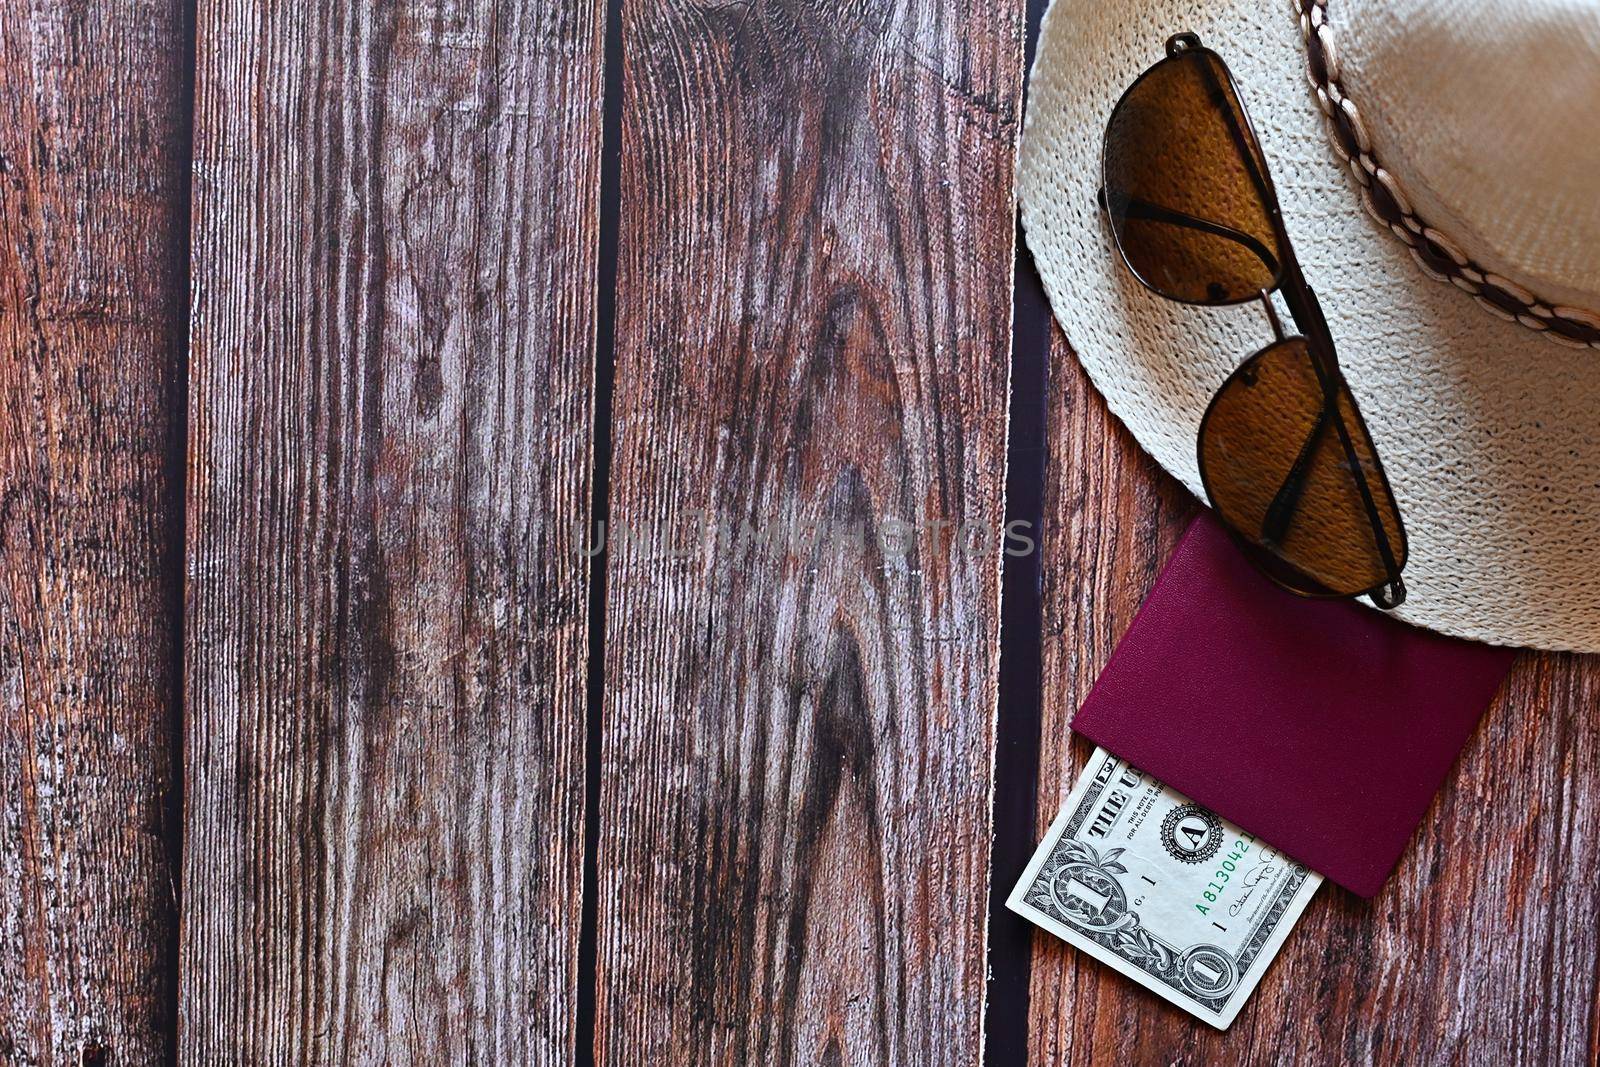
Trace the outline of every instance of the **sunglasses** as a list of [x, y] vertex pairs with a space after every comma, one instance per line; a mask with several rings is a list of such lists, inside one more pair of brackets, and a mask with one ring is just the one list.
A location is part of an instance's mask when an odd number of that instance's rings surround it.
[[[1294, 254], [1260, 145], [1226, 64], [1191, 33], [1170, 38], [1166, 57], [1147, 70], [1125, 91], [1109, 118], [1103, 142], [1103, 186], [1098, 197], [1124, 265], [1143, 286], [1169, 300], [1212, 308], [1261, 300], [1276, 339], [1239, 365], [1214, 395], [1199, 427], [1197, 449], [1202, 482], [1216, 514], [1264, 574], [1296, 594], [1313, 597], [1368, 597], [1382, 609], [1403, 603], [1407, 542], [1401, 515], [1363, 420], [1339, 366], [1329, 328]], [[1280, 293], [1300, 334], [1286, 335], [1271, 298]]]

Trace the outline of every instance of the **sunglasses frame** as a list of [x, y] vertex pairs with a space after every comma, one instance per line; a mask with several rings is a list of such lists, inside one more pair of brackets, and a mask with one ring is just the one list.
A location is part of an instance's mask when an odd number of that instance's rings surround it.
[[[1117, 225], [1109, 226], [1120, 261], [1141, 285], [1162, 298], [1191, 306], [1212, 307], [1238, 306], [1258, 299], [1265, 305], [1275, 336], [1274, 341], [1242, 361], [1213, 396], [1196, 437], [1202, 440], [1218, 398], [1258, 357], [1293, 338], [1285, 335], [1269, 295], [1279, 291], [1308, 350], [1323, 391], [1324, 410], [1330, 417], [1320, 421], [1299, 452], [1306, 459], [1329, 423], [1334, 427], [1357, 485], [1385, 571], [1385, 580], [1369, 589], [1346, 593], [1331, 591], [1285, 559], [1272, 553], [1281, 564], [1317, 587], [1311, 590], [1289, 583], [1265, 567], [1261, 568], [1268, 578], [1300, 597], [1342, 599], [1368, 596], [1377, 607], [1388, 610], [1399, 606], [1407, 596], [1399, 562], [1410, 557], [1404, 521], [1395, 503], [1398, 546], [1391, 545], [1360, 458], [1355, 449], [1337, 398], [1341, 388], [1352, 397], [1351, 409], [1360, 432], [1369, 443], [1372, 439], [1339, 364], [1332, 336], [1315, 293], [1306, 282], [1283, 221], [1279, 200], [1251, 119], [1231, 71], [1220, 55], [1204, 46], [1197, 35], [1185, 32], [1173, 35], [1166, 43], [1166, 55], [1138, 76], [1121, 95], [1112, 110], [1102, 140], [1102, 184], [1097, 202], [1110, 221], [1105, 164], [1109, 137], [1119, 110], [1149, 76], [1167, 63], [1209, 59], [1204, 68], [1209, 82], [1218, 68], [1227, 83], [1209, 85], [1214, 105], [1222, 112], [1237, 149], [1254, 181], [1278, 247], [1268, 251], [1250, 234], [1155, 205], [1139, 204], [1145, 218], [1172, 216], [1170, 221], [1258, 246], [1253, 251], [1275, 269], [1271, 285], [1257, 293], [1226, 300], [1190, 300], [1167, 293], [1144, 277], [1126, 254]], [[1244, 534], [1218, 510], [1217, 517], [1236, 539], [1259, 551], [1272, 552], [1270, 546]], [[1370, 459], [1383, 493], [1391, 503], [1395, 498], [1375, 445]], [[1209, 497], [1216, 499], [1202, 450], [1197, 449], [1201, 479]], [[1300, 468], [1298, 461], [1278, 493], [1289, 492]], [[1237, 104], [1238, 122], [1223, 96], [1224, 87]], [[1123, 218], [1134, 201], [1124, 201]]]

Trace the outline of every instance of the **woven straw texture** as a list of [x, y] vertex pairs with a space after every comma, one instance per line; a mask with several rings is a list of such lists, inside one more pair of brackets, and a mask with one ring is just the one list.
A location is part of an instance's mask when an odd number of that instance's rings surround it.
[[1026, 237], [1065, 335], [1111, 408], [1157, 461], [1200, 496], [1194, 435], [1209, 398], [1234, 365], [1271, 340], [1270, 328], [1258, 305], [1212, 310], [1177, 305], [1144, 291], [1119, 264], [1096, 204], [1103, 125], [1121, 91], [1162, 55], [1167, 36], [1188, 29], [1223, 56], [1235, 74], [1274, 175], [1286, 222], [1308, 279], [1324, 306], [1344, 366], [1406, 517], [1412, 554], [1405, 574], [1411, 598], [1396, 614], [1418, 626], [1498, 644], [1600, 652], [1600, 356], [1592, 350], [1561, 348], [1522, 326], [1486, 315], [1469, 296], [1423, 275], [1407, 250], [1362, 210], [1355, 180], [1333, 152], [1307, 82], [1297, 7], [1287, 1], [1055, 0], [1045, 15], [1031, 87], [1017, 182]]
[[1345, 87], [1358, 103], [1370, 137], [1386, 167], [1404, 176], [1416, 213], [1451, 236], [1466, 254], [1496, 274], [1513, 278], [1552, 303], [1595, 307], [1600, 289], [1600, 138], [1594, 130], [1600, 99], [1600, 7], [1591, 0], [1520, 0], [1512, 5], [1465, 0], [1328, 0], [1327, 13], [1344, 62]]

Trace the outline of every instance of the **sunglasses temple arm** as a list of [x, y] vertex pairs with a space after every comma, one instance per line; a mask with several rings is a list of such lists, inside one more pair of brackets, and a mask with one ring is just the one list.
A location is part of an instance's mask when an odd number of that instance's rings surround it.
[[[1329, 414], [1359, 492], [1387, 577], [1388, 589], [1370, 594], [1375, 604], [1386, 609], [1398, 606], [1405, 599], [1405, 589], [1388, 535], [1365, 472], [1365, 465], [1356, 450], [1339, 408], [1337, 381], [1341, 375], [1331, 341], [1331, 333], [1314, 292], [1305, 281], [1291, 248], [1286, 248], [1284, 277], [1280, 290], [1297, 326], [1310, 342], [1314, 350], [1312, 362], [1323, 390], [1325, 414]], [[1325, 424], [1320, 419], [1313, 436], [1321, 433]]]
[[[1212, 105], [1221, 112], [1238, 155], [1248, 169], [1262, 203], [1273, 207], [1274, 214], [1278, 211], [1277, 200], [1268, 177], [1254, 147], [1255, 136], [1245, 125], [1242, 98], [1235, 92], [1227, 92], [1210, 63], [1203, 63], [1201, 67]], [[1238, 102], [1238, 112], [1230, 102], [1230, 96]]]
[[[1158, 222], [1199, 231], [1232, 241], [1244, 247], [1263, 262], [1272, 274], [1278, 273], [1278, 262], [1266, 245], [1246, 232], [1137, 198], [1119, 199], [1116, 204], [1124, 218]], [[1102, 188], [1098, 195], [1098, 202], [1102, 210], [1109, 210], [1109, 198]]]
[[1341, 413], [1335, 407], [1331, 420], [1337, 432], [1362, 500], [1376, 544], [1383, 562], [1389, 587], [1393, 590], [1393, 599], [1380, 599], [1377, 593], [1371, 594], [1375, 604], [1386, 609], [1396, 607], [1404, 600], [1405, 592], [1398, 565], [1360, 457], [1356, 451]]
[[1313, 428], [1308, 434], [1292, 467], [1265, 512], [1260, 533], [1263, 543], [1269, 546], [1280, 545], [1290, 526], [1305, 486], [1311, 463], [1320, 442], [1326, 431], [1330, 410], [1324, 405]]
[[1389, 611], [1405, 601], [1405, 588], [1384, 527], [1347, 429], [1334, 408], [1324, 405], [1314, 426], [1308, 434], [1292, 467], [1266, 510], [1261, 529], [1261, 541], [1268, 546], [1279, 545], [1291, 525], [1302, 495], [1313, 457], [1330, 421], [1334, 424], [1356, 480], [1376, 543], [1385, 566], [1386, 584], [1368, 594], [1376, 606]]
[[1387, 611], [1398, 607], [1405, 602], [1407, 595], [1406, 587], [1400, 575], [1396, 573], [1388, 577], [1385, 585], [1366, 594], [1377, 608]]
[[[1313, 362], [1325, 393], [1324, 414], [1302, 448], [1302, 457], [1309, 455], [1324, 430], [1330, 414], [1359, 490], [1388, 578], [1386, 585], [1368, 594], [1376, 606], [1386, 609], [1397, 607], [1405, 598], [1405, 588], [1382, 521], [1361, 463], [1339, 409], [1333, 376], [1339, 372], [1330, 332], [1316, 296], [1304, 279], [1292, 247], [1279, 221], [1281, 251], [1285, 260], [1280, 286], [1296, 325], [1323, 357], [1314, 354]], [[1209, 64], [1203, 67], [1213, 102], [1224, 112], [1225, 120], [1241, 156], [1252, 175], [1264, 203], [1276, 204], [1269, 182], [1250, 147], [1247, 135]], [[1297, 502], [1299, 493], [1297, 488], [1292, 495]]]

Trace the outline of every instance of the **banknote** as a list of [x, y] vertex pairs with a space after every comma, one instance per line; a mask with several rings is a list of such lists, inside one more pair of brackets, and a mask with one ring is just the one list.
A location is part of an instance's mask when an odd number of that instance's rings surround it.
[[1229, 1027], [1320, 884], [1321, 877], [1102, 749], [1097, 749], [1009, 898], [1013, 910], [1221, 1030]]

